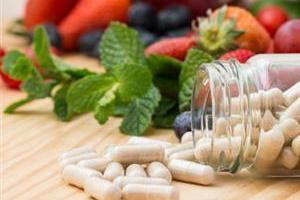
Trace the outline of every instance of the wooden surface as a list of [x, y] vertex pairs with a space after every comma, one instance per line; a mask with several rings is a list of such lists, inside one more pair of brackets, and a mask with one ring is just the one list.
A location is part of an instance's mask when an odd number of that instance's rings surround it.
[[[121, 119], [111, 119], [108, 123], [103, 126], [98, 125], [90, 114], [83, 115], [67, 123], [58, 121], [52, 112], [52, 102], [48, 99], [34, 102], [20, 109], [18, 113], [11, 115], [1, 114], [1, 200], [15, 200], [19, 199], [28, 200], [75, 200], [90, 199], [87, 195], [77, 188], [69, 186], [62, 181], [58, 171], [57, 156], [61, 153], [75, 147], [86, 144], [90, 144], [95, 146], [100, 153], [107, 145], [125, 143], [129, 137], [119, 133], [118, 127]], [[226, 174], [218, 175], [216, 182], [213, 186], [206, 187], [190, 184], [176, 182], [172, 183], [179, 188], [181, 200], [214, 200], [247, 199], [276, 200], [300, 200], [300, 180], [295, 178], [293, 179], [256, 179], [245, 173], [233, 176]], [[1, 110], [11, 102], [21, 98], [25, 95], [20, 92], [7, 89], [0, 81], [0, 86]], [[96, 60], [88, 59], [82, 56], [66, 56], [66, 60], [79, 66], [85, 66], [98, 71], [102, 71]], [[149, 129], [146, 135], [148, 137], [175, 142], [176, 140], [171, 130], [159, 130]], [[26, 44], [22, 39], [17, 39], [6, 35], [3, 38], [3, 46], [7, 48], [24, 48]]]

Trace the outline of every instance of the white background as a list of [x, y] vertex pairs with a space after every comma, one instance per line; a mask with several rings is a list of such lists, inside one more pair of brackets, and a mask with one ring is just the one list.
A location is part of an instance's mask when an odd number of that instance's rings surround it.
[[23, 16], [23, 11], [26, 1], [27, 0], [0, 0], [1, 14], [2, 19], [10, 19], [19, 17], [19, 18]]

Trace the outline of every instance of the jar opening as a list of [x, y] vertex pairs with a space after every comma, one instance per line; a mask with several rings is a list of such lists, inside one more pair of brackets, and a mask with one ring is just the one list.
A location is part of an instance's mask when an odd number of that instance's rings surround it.
[[[223, 61], [216, 61], [212, 63], [202, 65], [197, 72], [194, 88], [191, 107], [192, 113], [192, 130], [194, 135], [202, 135], [201, 139], [198, 141], [194, 141], [194, 144], [199, 143], [205, 143], [205, 145], [202, 144], [198, 146], [203, 147], [198, 155], [203, 163], [211, 165], [213, 167], [218, 171], [228, 171], [233, 173], [239, 170], [242, 164], [243, 160], [244, 149], [242, 147], [246, 141], [248, 126], [247, 128], [248, 114], [248, 107], [247, 102], [242, 98], [247, 98], [247, 88], [244, 80], [240, 73], [239, 69], [240, 67], [238, 62], [232, 60], [227, 62]], [[237, 124], [241, 124], [238, 135], [235, 134], [233, 128]], [[204, 154], [205, 151], [205, 156], [199, 154]]]

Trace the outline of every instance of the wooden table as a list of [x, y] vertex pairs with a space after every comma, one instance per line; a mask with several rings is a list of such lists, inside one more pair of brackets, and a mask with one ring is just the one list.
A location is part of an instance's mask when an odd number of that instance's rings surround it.
[[[52, 102], [48, 99], [33, 102], [26, 106], [22, 107], [17, 114], [9, 115], [1, 114], [1, 200], [15, 200], [19, 199], [28, 200], [73, 200], [90, 199], [87, 195], [77, 188], [69, 186], [63, 182], [58, 171], [57, 157], [60, 153], [68, 150], [74, 147], [86, 144], [90, 144], [95, 146], [100, 153], [107, 145], [125, 143], [129, 136], [121, 134], [118, 129], [120, 119], [111, 119], [108, 123], [103, 126], [98, 125], [92, 115], [88, 114], [80, 116], [68, 123], [59, 121], [52, 112]], [[233, 199], [296, 200], [300, 200], [300, 179], [256, 179], [245, 173], [242, 173], [234, 176], [227, 174], [219, 175], [214, 185], [208, 187], [190, 184], [175, 182], [173, 184], [180, 189], [181, 200], [228, 200]], [[11, 102], [19, 99], [25, 96], [21, 92], [7, 89], [0, 81], [0, 86], [1, 110]], [[97, 61], [76, 55], [65, 56], [67, 61], [74, 64], [87, 67], [98, 71], [102, 71]], [[171, 130], [156, 130], [151, 128], [147, 131], [146, 136], [152, 138], [175, 142], [176, 140]], [[11, 36], [4, 35], [4, 47], [9, 48], [18, 48], [23, 49], [26, 45], [25, 41]]]

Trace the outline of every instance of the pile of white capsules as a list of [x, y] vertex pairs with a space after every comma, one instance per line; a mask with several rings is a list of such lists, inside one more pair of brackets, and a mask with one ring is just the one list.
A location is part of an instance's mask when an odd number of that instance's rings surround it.
[[63, 180], [69, 184], [83, 189], [85, 193], [98, 200], [118, 200], [122, 199], [127, 200], [179, 200], [179, 192], [177, 188], [171, 185], [172, 179], [187, 182], [204, 185], [208, 185], [213, 183], [215, 177], [215, 173], [212, 167], [181, 159], [168, 159], [168, 157], [176, 156], [176, 153], [184, 151], [188, 148], [192, 147], [192, 143], [180, 145], [174, 145], [170, 143], [141, 137], [131, 137], [126, 144], [110, 147], [101, 157], [92, 147], [86, 146], [76, 148], [59, 156], [59, 163]]
[[[253, 110], [264, 111], [263, 115], [254, 112], [252, 120], [252, 128], [250, 131], [251, 137], [246, 138], [243, 157], [247, 161], [252, 164], [253, 168], [257, 172], [265, 174], [277, 173], [288, 174], [293, 174], [292, 170], [297, 170], [299, 174], [300, 164], [300, 81], [284, 92], [277, 88], [273, 88], [268, 90], [250, 94], [250, 99]], [[231, 163], [237, 156], [240, 152], [241, 141], [246, 132], [240, 116], [242, 105], [239, 97], [235, 97], [231, 99], [232, 104], [231, 109], [231, 114], [230, 128], [233, 133], [229, 141], [227, 130], [229, 130], [228, 125], [228, 121], [223, 117], [218, 118], [216, 122], [216, 127], [213, 133], [206, 132], [214, 136], [214, 144], [213, 148], [211, 138], [201, 138], [200, 132], [195, 132], [195, 138], [197, 142], [195, 150], [191, 146], [192, 134], [189, 132], [182, 136], [182, 143], [185, 143], [187, 150], [172, 155], [170, 158], [183, 159], [205, 163], [209, 160], [218, 162], [221, 158], [226, 163]], [[245, 98], [245, 102], [249, 100]]]

